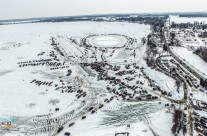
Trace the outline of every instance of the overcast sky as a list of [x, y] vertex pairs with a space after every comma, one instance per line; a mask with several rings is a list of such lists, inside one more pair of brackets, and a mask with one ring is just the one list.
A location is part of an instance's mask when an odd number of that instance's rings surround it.
[[95, 14], [102, 14], [123, 13], [127, 13], [160, 12], [175, 12], [198, 11], [207, 11], [207, 0], [0, 0], [0, 20], [5, 19], [26, 18], [39, 17], [62, 16], [80, 15]]

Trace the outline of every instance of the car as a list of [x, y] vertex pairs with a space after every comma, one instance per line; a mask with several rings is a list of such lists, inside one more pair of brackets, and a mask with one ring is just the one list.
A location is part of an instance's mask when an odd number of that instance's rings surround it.
[[73, 126], [75, 123], [73, 122], [69, 124], [69, 127]]
[[103, 105], [104, 104], [99, 105], [99, 109], [100, 109], [104, 106]]
[[97, 111], [94, 110], [90, 113], [93, 114]]
[[88, 111], [92, 111], [93, 109], [93, 107], [90, 107]]
[[109, 99], [105, 99], [104, 102], [107, 102], [108, 100]]
[[65, 132], [64, 135], [65, 136], [70, 136], [70, 133], [69, 132]]
[[198, 89], [202, 92], [204, 92], [204, 90], [202, 89]]
[[60, 133], [63, 129], [65, 127], [61, 126], [57, 131], [57, 133]]

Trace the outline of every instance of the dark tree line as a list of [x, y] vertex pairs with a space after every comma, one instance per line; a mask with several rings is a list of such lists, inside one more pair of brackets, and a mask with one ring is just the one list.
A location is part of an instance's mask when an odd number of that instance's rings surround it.
[[171, 129], [172, 133], [176, 136], [179, 132], [183, 125], [182, 123], [183, 121], [183, 112], [180, 110], [174, 110], [173, 120], [173, 124], [174, 123], [172, 128]]
[[206, 62], [207, 62], [207, 48], [205, 47], [201, 47], [197, 49], [194, 53], [198, 55], [200, 57]]
[[207, 29], [207, 24], [203, 24], [201, 21], [201, 23], [197, 22], [191, 23], [190, 22], [186, 23], [178, 23], [172, 22], [171, 27], [170, 25], [171, 28], [186, 29], [191, 28], [195, 29], [195, 28], [204, 30]]

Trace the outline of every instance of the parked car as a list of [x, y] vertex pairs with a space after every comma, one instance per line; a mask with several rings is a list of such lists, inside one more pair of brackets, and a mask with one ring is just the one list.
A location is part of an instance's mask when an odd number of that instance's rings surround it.
[[70, 136], [70, 133], [69, 132], [65, 132], [64, 135], [65, 136]]
[[65, 127], [61, 126], [57, 131], [57, 133], [60, 133], [63, 129]]
[[69, 127], [73, 126], [75, 123], [73, 122], [69, 124]]

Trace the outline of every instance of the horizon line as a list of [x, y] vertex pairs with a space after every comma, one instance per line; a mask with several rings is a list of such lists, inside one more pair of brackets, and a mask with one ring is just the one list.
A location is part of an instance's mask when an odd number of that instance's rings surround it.
[[182, 14], [197, 14], [195, 13], [199, 14], [197, 13], [203, 14], [207, 14], [207, 11], [185, 11], [181, 12], [146, 12], [140, 13], [142, 12], [138, 13], [112, 13], [106, 14], [108, 13], [104, 14], [89, 14], [77, 15], [61, 16], [62, 15], [58, 16], [52, 16], [38, 17], [34, 17], [22, 18], [18, 18], [4, 19], [0, 19], [0, 22], [9, 21], [16, 21], [31, 20], [38, 19], [55, 18], [70, 17], [91, 17], [106, 16], [122, 15], [168, 15], [172, 14], [176, 15], [177, 13], [177, 15]]

